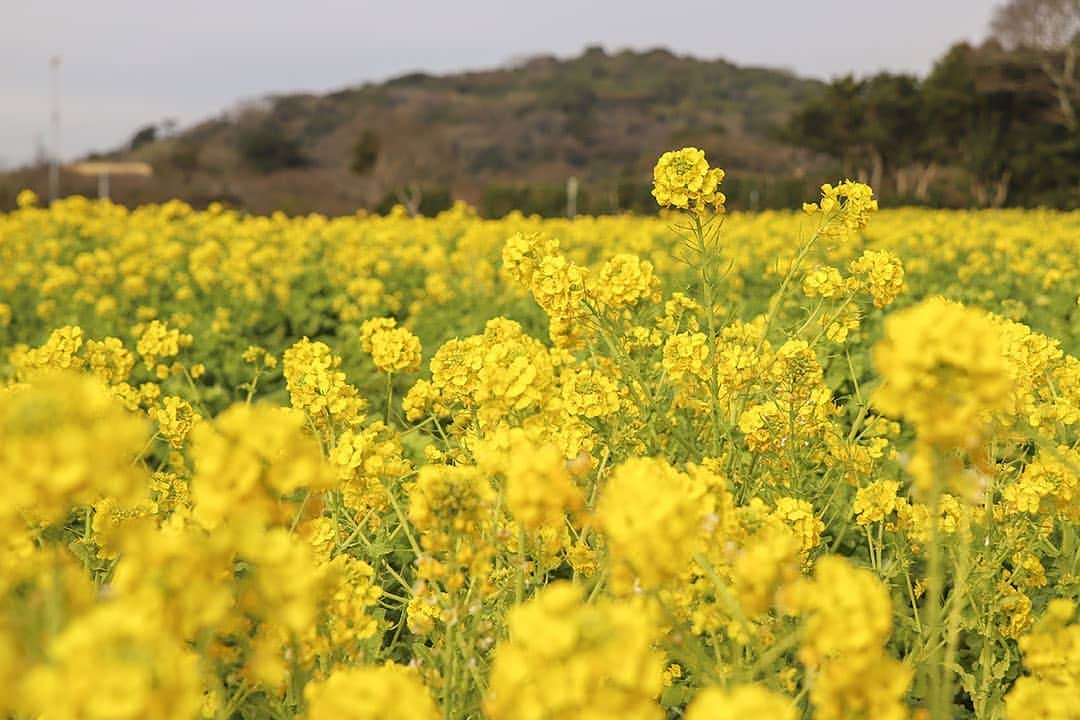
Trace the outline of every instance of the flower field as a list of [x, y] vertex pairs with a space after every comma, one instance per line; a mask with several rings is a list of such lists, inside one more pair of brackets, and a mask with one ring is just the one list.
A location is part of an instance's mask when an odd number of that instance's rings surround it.
[[73, 197], [42, 208], [30, 192], [0, 222], [0, 526], [0, 717], [47, 720], [206, 719], [423, 720], [434, 718], [642, 720], [1080, 718], [1080, 333], [1080, 212], [880, 210], [866, 184], [828, 184], [800, 212], [725, 214], [722, 173], [691, 147], [661, 157], [653, 178], [662, 216], [484, 220], [462, 205], [438, 216], [246, 216], [216, 205], [199, 212], [179, 201], [134, 209]]

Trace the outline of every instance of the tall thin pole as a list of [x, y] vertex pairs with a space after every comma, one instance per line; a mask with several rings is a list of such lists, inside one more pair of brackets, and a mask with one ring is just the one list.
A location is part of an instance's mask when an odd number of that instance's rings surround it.
[[60, 146], [60, 138], [61, 118], [59, 94], [59, 69], [62, 58], [58, 55], [54, 55], [49, 59], [50, 72], [51, 122], [51, 129], [52, 133], [48, 183], [50, 202], [58, 199], [60, 192], [60, 176], [59, 167], [61, 151]]

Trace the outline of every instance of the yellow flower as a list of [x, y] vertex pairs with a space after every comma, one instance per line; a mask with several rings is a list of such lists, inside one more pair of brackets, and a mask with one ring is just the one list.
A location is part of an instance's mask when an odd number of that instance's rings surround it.
[[86, 720], [105, 718], [120, 720], [154, 718], [185, 720], [195, 717], [202, 703], [202, 687], [197, 656], [182, 643], [169, 636], [154, 621], [154, 608], [123, 602], [104, 603], [71, 622], [49, 645], [47, 662], [34, 668], [25, 679], [24, 691], [28, 708], [35, 717]]
[[195, 518], [209, 530], [226, 523], [243, 523], [250, 519], [260, 526], [273, 523], [287, 525], [293, 521], [297, 509], [281, 500], [301, 489], [325, 490], [333, 483], [334, 475], [330, 466], [324, 462], [317, 440], [305, 431], [305, 419], [302, 413], [290, 408], [237, 404], [220, 413], [212, 422], [199, 422], [192, 431], [192, 458], [196, 469], [191, 484]]
[[[731, 568], [732, 586], [741, 607], [748, 616], [754, 617], [762, 615], [775, 605], [782, 604], [784, 586], [798, 576], [803, 557], [802, 548], [804, 541], [774, 516], [770, 516], [771, 522], [765, 522], [737, 546], [732, 548]], [[749, 507], [755, 513], [761, 500], [754, 500]], [[739, 637], [742, 642], [750, 641], [748, 637]]]
[[921, 441], [937, 446], [975, 449], [985, 438], [994, 412], [1007, 410], [1013, 375], [1004, 357], [997, 328], [983, 312], [938, 298], [934, 298], [886, 317], [884, 338], [873, 348], [874, 364], [884, 381], [872, 396], [872, 401], [883, 413], [912, 422]]
[[65, 519], [72, 506], [90, 505], [108, 496], [127, 507], [147, 498], [145, 487], [146, 479], [135, 464], [148, 436], [147, 422], [126, 410], [95, 378], [66, 371], [39, 371], [29, 377], [29, 383], [0, 390], [0, 476], [7, 480], [7, 496], [0, 508], [0, 520], [23, 522], [19, 518], [50, 524]]
[[1070, 523], [1080, 521], [1080, 511], [1077, 500], [1080, 496], [1080, 474], [1074, 469], [1080, 465], [1080, 451], [1062, 445], [1055, 448], [1040, 451], [1032, 461], [1027, 464], [1017, 480], [1005, 486], [1002, 491], [1006, 511], [1010, 513], [1026, 513], [1033, 516], [1050, 510]]
[[703, 491], [688, 476], [673, 469], [661, 458], [632, 458], [617, 466], [602, 493], [597, 510], [598, 519], [606, 537], [614, 570], [638, 578], [644, 587], [654, 588], [688, 571], [691, 559], [697, 550], [703, 523], [700, 495]]
[[836, 185], [828, 184], [821, 185], [821, 200], [817, 203], [804, 203], [803, 208], [805, 213], [819, 216], [821, 224], [819, 232], [827, 236], [842, 237], [865, 228], [869, 220], [869, 216], [878, 210], [877, 200], [873, 199], [873, 189], [868, 185], [849, 180], [845, 180]]
[[660, 280], [654, 274], [653, 264], [634, 255], [625, 253], [616, 255], [606, 262], [600, 270], [596, 285], [596, 293], [599, 300], [608, 310], [617, 311], [630, 307], [643, 300], [660, 301]]
[[779, 431], [787, 420], [778, 403], [772, 400], [750, 406], [740, 415], [738, 422], [739, 429], [745, 436], [747, 446], [753, 451], [764, 452], [779, 446]]
[[763, 720], [796, 720], [797, 710], [791, 699], [757, 685], [739, 685], [730, 689], [708, 688], [700, 691], [688, 707], [685, 716], [686, 720], [741, 720], [753, 718], [759, 718]]
[[506, 500], [508, 508], [516, 521], [529, 531], [538, 531], [543, 527], [561, 529], [565, 527], [567, 513], [580, 509], [584, 504], [582, 493], [571, 477], [564, 457], [557, 447], [549, 444], [538, 446], [526, 441], [512, 444], [505, 469], [506, 479]]
[[891, 304], [904, 289], [904, 281], [905, 275], [903, 265], [899, 257], [887, 250], [866, 250], [861, 257], [850, 264], [850, 270], [862, 286], [871, 296], [876, 307], [881, 308]]
[[542, 233], [525, 233], [517, 232], [504, 243], [502, 251], [503, 271], [513, 280], [526, 289], [531, 289], [533, 285], [533, 277], [542, 258], [559, 254], [559, 241]]
[[1018, 678], [1005, 698], [1005, 717], [1009, 720], [1036, 718], [1051, 720], [1070, 720], [1076, 717], [1076, 699], [1080, 694], [1080, 624], [1071, 621], [1075, 612], [1075, 602], [1067, 599], [1055, 599], [1050, 601], [1044, 616], [1035, 626], [1032, 632], [1019, 640], [1024, 665], [1030, 674]]
[[660, 634], [651, 610], [636, 603], [601, 599], [594, 603], [583, 603], [581, 589], [565, 581], [545, 586], [531, 601], [511, 609], [508, 619], [509, 638], [498, 644], [483, 705], [484, 716], [490, 720], [574, 720], [585, 717], [618, 717], [627, 720], [660, 720], [665, 714], [656, 700], [663, 687], [664, 656], [653, 647]]
[[341, 358], [333, 354], [326, 344], [303, 338], [284, 352], [284, 375], [292, 406], [304, 412], [328, 440], [335, 426], [350, 427], [364, 423], [365, 418], [363, 414], [366, 404], [357, 389], [346, 381], [345, 374], [340, 371]]
[[816, 268], [805, 275], [803, 282], [803, 292], [808, 297], [820, 297], [830, 299], [840, 298], [847, 290], [847, 286], [839, 271], [833, 267], [824, 266]]
[[809, 502], [788, 497], [780, 497], [772, 514], [791, 528], [800, 543], [801, 552], [807, 553], [819, 544], [821, 533], [825, 527], [824, 522], [817, 517], [813, 507]]
[[663, 366], [673, 381], [677, 383], [682, 381], [686, 375], [703, 379], [707, 377], [706, 367], [709, 351], [707, 336], [701, 332], [685, 332], [675, 334], [669, 337], [665, 343], [663, 351]]
[[849, 561], [838, 556], [826, 555], [816, 563], [814, 579], [801, 589], [792, 591], [790, 596], [797, 607], [807, 612], [805, 640], [798, 654], [810, 678], [810, 699], [815, 707], [815, 718], [822, 720], [844, 720], [857, 717], [902, 720], [908, 716], [903, 700], [912, 675], [910, 668], [887, 655], [884, 649], [892, 630], [892, 610], [888, 591], [871, 571], [854, 568]]
[[373, 318], [363, 324], [361, 330], [361, 342], [363, 350], [371, 355], [377, 369], [386, 373], [403, 372], [414, 372], [419, 369], [421, 362], [421, 341], [407, 329], [396, 327], [396, 321], [391, 318]]
[[16, 195], [16, 206], [21, 209], [31, 208], [37, 205], [39, 198], [35, 192], [29, 189], [23, 189]]
[[422, 544], [430, 553], [448, 550], [454, 538], [477, 537], [483, 528], [491, 522], [495, 493], [488, 478], [475, 467], [426, 465], [420, 468], [417, 478], [409, 487], [409, 520], [422, 535]]
[[386, 506], [387, 500], [384, 483], [394, 481], [410, 472], [412, 466], [403, 456], [403, 450], [399, 436], [379, 420], [367, 426], [349, 429], [340, 433], [333, 448], [329, 452], [328, 462], [336, 471], [343, 498], [347, 506], [357, 512], [364, 514], [371, 510], [381, 510]]
[[168, 439], [171, 446], [178, 449], [183, 447], [186, 439], [196, 422], [201, 419], [190, 404], [181, 398], [174, 396], [167, 396], [163, 399], [160, 407], [150, 409], [148, 413], [152, 420], [157, 421], [161, 435]]
[[862, 525], [885, 520], [896, 511], [902, 501], [897, 495], [900, 483], [895, 481], [877, 481], [857, 491], [853, 507], [856, 514], [857, 524]]
[[725, 174], [721, 168], [710, 168], [703, 151], [691, 146], [677, 151], [665, 152], [659, 159], [654, 169], [652, 193], [661, 207], [674, 207], [688, 210], [696, 214], [703, 214], [710, 209], [722, 214], [726, 198], [719, 188]]
[[561, 396], [568, 412], [587, 418], [599, 418], [611, 416], [619, 411], [621, 404], [618, 382], [598, 369], [580, 367], [567, 370], [561, 376]]
[[81, 369], [85, 360], [78, 354], [84, 343], [84, 332], [80, 326], [65, 326], [53, 330], [45, 344], [15, 356], [14, 363], [22, 375], [36, 369]]
[[147, 369], [153, 368], [159, 361], [174, 357], [179, 353], [181, 348], [190, 346], [193, 340], [191, 335], [182, 333], [176, 328], [171, 329], [164, 323], [154, 319], [142, 332], [137, 343], [136, 350], [142, 358]]
[[334, 671], [326, 680], [310, 683], [303, 691], [308, 707], [307, 719], [312, 720], [437, 720], [443, 716], [415, 670], [393, 663], [377, 667], [361, 666]]
[[541, 406], [554, 382], [554, 369], [550, 352], [539, 341], [527, 335], [519, 324], [504, 318], [496, 318], [487, 322], [484, 334], [447, 342], [435, 352], [430, 364], [432, 375], [430, 385], [421, 381], [416, 387], [425, 397], [407, 397], [406, 405], [414, 415], [423, 407], [445, 408], [449, 410], [466, 408], [475, 413], [481, 426], [503, 422], [510, 414], [535, 412]]

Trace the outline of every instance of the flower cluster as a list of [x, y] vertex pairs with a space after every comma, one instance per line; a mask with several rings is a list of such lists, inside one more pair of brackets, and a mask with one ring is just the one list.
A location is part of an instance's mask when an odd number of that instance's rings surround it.
[[421, 344], [419, 339], [405, 328], [397, 327], [396, 322], [393, 318], [372, 318], [363, 324], [361, 330], [361, 342], [363, 350], [371, 355], [377, 369], [387, 373], [402, 372], [411, 373], [419, 369], [421, 362]]
[[837, 720], [856, 717], [902, 719], [908, 715], [903, 699], [911, 678], [911, 670], [885, 655], [884, 647], [892, 630], [892, 613], [887, 590], [869, 571], [855, 568], [841, 558], [827, 556], [818, 561], [813, 579], [802, 592], [793, 593], [796, 605], [807, 614], [805, 641], [799, 652], [799, 658], [813, 678], [810, 693], [816, 717], [825, 720]]
[[856, 260], [850, 264], [851, 273], [872, 297], [875, 307], [881, 308], [891, 304], [904, 289], [904, 271], [902, 262], [896, 255], [886, 250], [879, 251], [867, 250]]
[[700, 216], [709, 210], [723, 213], [726, 196], [718, 189], [726, 174], [722, 169], [710, 167], [703, 151], [691, 146], [677, 151], [670, 151], [661, 155], [653, 171], [653, 186], [652, 193], [661, 207], [673, 207], [690, 211]]
[[1021, 638], [1019, 644], [1024, 656], [1024, 665], [1029, 674], [1018, 679], [1005, 700], [1005, 717], [1010, 718], [1033, 717], [1063, 719], [1075, 714], [1075, 699], [1080, 691], [1080, 624], [1071, 621], [1075, 612], [1075, 602], [1058, 598], [1049, 604], [1045, 616], [1032, 633]]
[[357, 667], [335, 672], [325, 680], [307, 685], [305, 695], [310, 720], [437, 720], [442, 716], [416, 671], [390, 663], [379, 667]]
[[866, 228], [870, 214], [878, 212], [878, 202], [873, 197], [873, 189], [867, 184], [845, 180], [835, 185], [827, 183], [821, 186], [821, 199], [816, 203], [805, 203], [802, 208], [806, 214], [819, 216], [821, 224], [819, 232], [828, 236], [843, 237]]
[[121, 403], [94, 379], [68, 371], [43, 370], [24, 385], [17, 385], [0, 390], [0, 474], [10, 482], [7, 499], [0, 508], [2, 524], [19, 523], [23, 515], [46, 524], [62, 521], [73, 506], [92, 504], [105, 497], [111, 497], [125, 505], [134, 504], [140, 497], [140, 476], [134, 467], [149, 435], [148, 423], [127, 412]]
[[700, 539], [702, 523], [700, 493], [690, 477], [673, 469], [661, 459], [636, 458], [626, 461], [615, 468], [602, 496], [597, 511], [599, 520], [608, 540], [613, 567], [624, 578], [635, 579], [645, 587], [654, 588], [674, 578], [687, 569]]
[[490, 682], [483, 704], [485, 717], [495, 720], [527, 718], [562, 720], [585, 717], [620, 717], [632, 720], [660, 720], [664, 714], [656, 700], [662, 688], [663, 657], [652, 647], [659, 634], [658, 624], [646, 607], [607, 600], [593, 604], [584, 603], [579, 589], [568, 583], [554, 583], [540, 592], [533, 600], [512, 610], [508, 619], [509, 638], [496, 648]]
[[741, 685], [728, 690], [716, 688], [708, 688], [700, 692], [688, 708], [685, 716], [687, 720], [740, 720], [744, 718], [769, 718], [775, 720], [796, 720], [796, 708], [790, 699], [757, 685]]
[[345, 374], [339, 369], [342, 362], [340, 357], [334, 355], [325, 343], [311, 341], [304, 337], [284, 353], [284, 375], [292, 406], [303, 412], [325, 433], [329, 434], [333, 426], [352, 426], [360, 424], [365, 420], [363, 412], [367, 404], [355, 387], [347, 382]]
[[890, 315], [885, 324], [885, 337], [874, 349], [874, 363], [884, 382], [874, 394], [874, 403], [882, 412], [912, 422], [922, 442], [949, 447], [975, 448], [986, 438], [995, 412], [1006, 410], [1013, 376], [1003, 354], [999, 333], [985, 313], [940, 299], [931, 299], [913, 307]]

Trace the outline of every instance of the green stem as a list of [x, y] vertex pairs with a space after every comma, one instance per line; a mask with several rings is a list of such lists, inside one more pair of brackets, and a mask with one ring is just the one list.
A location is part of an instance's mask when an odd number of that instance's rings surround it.
[[411, 532], [407, 518], [400, 505], [393, 490], [385, 480], [383, 484], [388, 498], [398, 520], [400, 526], [405, 533], [408, 541], [416, 557], [422, 556], [422, 551], [412, 532]]
[[245, 402], [245, 404], [250, 405], [253, 399], [253, 397], [256, 391], [258, 381], [261, 371], [260, 367], [256, 365], [254, 375], [251, 382], [248, 386], [248, 390]]
[[701, 278], [706, 324], [708, 331], [708, 347], [710, 367], [708, 386], [713, 427], [710, 435], [712, 439], [712, 454], [718, 454], [721, 435], [721, 414], [719, 404], [719, 387], [715, 369], [716, 335], [714, 304], [715, 304], [713, 281], [711, 273], [711, 266], [716, 259], [708, 243], [699, 217], [695, 215], [693, 231], [698, 243], [700, 263], [698, 268]]
[[390, 426], [392, 406], [393, 390], [392, 373], [388, 372], [387, 374], [387, 383], [386, 387], [387, 395], [385, 418], [385, 423], [388, 427]]
[[927, 677], [929, 692], [929, 708], [931, 720], [948, 720], [949, 716], [946, 675], [950, 674], [944, 666], [943, 611], [944, 572], [942, 534], [940, 523], [940, 518], [943, 474], [940, 455], [935, 453], [935, 467], [930, 500], [931, 540], [929, 549], [927, 599], [928, 610], [927, 627], [927, 643], [929, 650], [923, 669]]
[[853, 301], [855, 294], [851, 293], [830, 317], [822, 323], [821, 329], [808, 345], [811, 347], [815, 347], [822, 337], [827, 333], [828, 329], [840, 316], [849, 304]]

